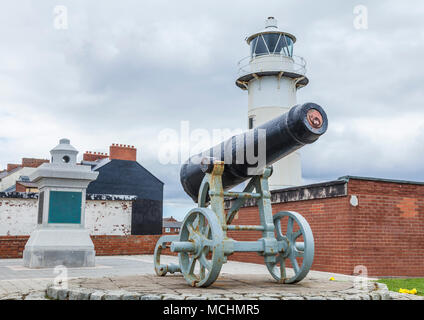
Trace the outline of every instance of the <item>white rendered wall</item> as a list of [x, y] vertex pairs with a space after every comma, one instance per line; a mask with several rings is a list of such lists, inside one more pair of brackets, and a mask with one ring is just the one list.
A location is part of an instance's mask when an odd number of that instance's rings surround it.
[[88, 200], [86, 206], [86, 227], [89, 231], [91, 235], [131, 235], [131, 221], [132, 201], [100, 201]]
[[249, 82], [248, 91], [248, 112], [259, 112], [258, 108], [282, 108], [283, 113], [296, 104], [296, 89], [294, 79], [282, 77], [279, 81], [277, 76], [265, 76], [257, 79], [254, 79]]
[[[89, 231], [91, 235], [129, 235], [131, 228], [131, 219], [132, 201], [126, 200], [87, 200], [86, 205], [86, 227]], [[28, 235], [37, 227], [38, 199], [9, 198], [0, 198], [0, 236], [15, 235]]]
[[[253, 125], [256, 127], [288, 111], [297, 103], [296, 98], [296, 90], [295, 83], [293, 79], [283, 77], [279, 80], [277, 76], [265, 76], [258, 79], [254, 79], [249, 82], [248, 93], [248, 118], [253, 117]], [[273, 164], [273, 173], [269, 180], [269, 185], [271, 190], [300, 185], [302, 184], [301, 171], [301, 161], [299, 152], [295, 152]]]
[[23, 167], [18, 170], [1, 179], [0, 184], [0, 192], [5, 190], [14, 185], [15, 185], [20, 176], [28, 176], [33, 173], [36, 169], [37, 168], [27, 167]]
[[0, 198], [0, 236], [15, 235], [29, 235], [35, 228], [37, 224], [38, 199], [5, 198]]
[[301, 176], [301, 160], [299, 152], [295, 152], [273, 164], [273, 173], [269, 180], [269, 185], [271, 190], [274, 190], [289, 187], [302, 185], [303, 184]]

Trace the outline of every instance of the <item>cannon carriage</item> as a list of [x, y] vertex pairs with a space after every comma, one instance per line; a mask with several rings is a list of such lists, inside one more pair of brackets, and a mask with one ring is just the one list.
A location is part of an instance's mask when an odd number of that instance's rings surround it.
[[[273, 278], [280, 283], [295, 283], [305, 278], [312, 265], [314, 254], [314, 238], [308, 222], [297, 212], [285, 211], [272, 214], [271, 195], [268, 184], [268, 180], [272, 173], [272, 164], [306, 144], [313, 143], [327, 130], [328, 122], [325, 111], [313, 102], [295, 106], [288, 112], [246, 133], [233, 137], [208, 151], [190, 158], [182, 167], [180, 175], [184, 190], [197, 203], [197, 207], [189, 211], [185, 217], [179, 234], [163, 236], [157, 242], [154, 254], [154, 267], [157, 275], [163, 276], [169, 273], [181, 272], [188, 283], [195, 287], [207, 287], [216, 281], [224, 264], [229, 256], [236, 252], [256, 252], [264, 257], [265, 264]], [[233, 225], [234, 218], [247, 199], [256, 199], [259, 211], [260, 225]], [[240, 232], [253, 230], [261, 232], [263, 236], [256, 241], [239, 241], [229, 238], [228, 231]], [[179, 264], [162, 264], [160, 258], [162, 250], [166, 248], [178, 253]], [[260, 156], [261, 149], [265, 158], [264, 165], [252, 164], [245, 160], [248, 152], [253, 152]], [[242, 192], [231, 191], [230, 189], [250, 179]], [[230, 208], [225, 210], [224, 203], [225, 199], [232, 199]], [[291, 269], [286, 267], [290, 261]], [[240, 162], [240, 154], [244, 160]]]

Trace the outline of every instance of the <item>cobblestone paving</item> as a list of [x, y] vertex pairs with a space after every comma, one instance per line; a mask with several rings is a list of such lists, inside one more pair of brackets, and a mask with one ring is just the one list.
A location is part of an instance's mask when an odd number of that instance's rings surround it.
[[369, 281], [367, 288], [356, 289], [351, 281], [332, 281], [320, 279], [307, 279], [294, 285], [277, 284], [270, 276], [262, 275], [222, 275], [210, 288], [193, 288], [188, 285], [182, 276], [173, 276], [159, 277], [152, 275], [142, 276], [108, 277], [93, 279], [75, 279], [70, 281], [68, 289], [51, 286], [47, 289], [47, 295], [50, 299], [69, 300], [79, 299], [88, 300], [389, 300], [393, 299], [400, 300], [407, 300], [424, 299], [423, 297], [413, 295], [390, 292], [386, 285]]
[[[189, 286], [181, 275], [169, 275], [165, 277], [158, 277], [153, 274], [153, 258], [150, 254], [143, 256], [128, 256], [96, 257], [97, 265], [93, 268], [68, 268], [69, 290], [51, 286], [57, 274], [54, 269], [30, 269], [22, 267], [22, 259], [0, 259], [0, 300], [86, 299], [95, 300], [113, 300], [117, 299], [132, 300], [174, 300], [178, 299], [193, 300], [255, 300], [259, 299], [306, 300], [373, 299], [386, 299], [407, 300], [424, 299], [418, 296], [389, 292], [385, 285], [374, 286], [374, 282], [369, 281], [370, 287], [364, 290], [358, 290], [353, 287], [354, 276], [312, 271], [308, 274], [307, 278], [295, 285], [284, 285], [276, 283], [263, 265], [243, 263], [231, 261], [224, 265], [220, 278], [209, 288], [193, 288]], [[163, 256], [164, 263], [177, 263], [176, 258]], [[329, 277], [335, 277], [337, 281], [329, 281]]]

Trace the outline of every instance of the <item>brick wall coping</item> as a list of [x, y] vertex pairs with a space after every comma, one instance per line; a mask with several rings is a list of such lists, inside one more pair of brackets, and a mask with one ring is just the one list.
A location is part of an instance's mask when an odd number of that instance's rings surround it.
[[[271, 191], [271, 202], [272, 204], [289, 202], [329, 198], [347, 196], [347, 180], [335, 180], [331, 181], [318, 183], [282, 189], [274, 190]], [[256, 206], [256, 199], [246, 199], [244, 207]], [[230, 208], [234, 199], [229, 199], [225, 201], [225, 208], [228, 209]]]
[[368, 181], [385, 182], [390, 183], [405, 184], [420, 185], [424, 185], [424, 182], [413, 181], [405, 180], [388, 179], [382, 178], [369, 177], [355, 176], [346, 175], [346, 176], [339, 177], [338, 180], [344, 180], [347, 182], [350, 180], [364, 180]]
[[[420, 182], [404, 180], [388, 179], [371, 177], [353, 176], [348, 175], [337, 178], [337, 180], [286, 188], [271, 191], [271, 204], [308, 200], [320, 199], [347, 196], [347, 183], [351, 180], [360, 180], [381, 182], [403, 184], [424, 185], [424, 182]], [[256, 199], [247, 199], [243, 207], [247, 207], [256, 206]], [[234, 199], [229, 199], [225, 201], [225, 208], [229, 209]]]
[[121, 195], [101, 194], [87, 194], [86, 196], [86, 200], [101, 200], [120, 201], [125, 200], [129, 201], [136, 200], [138, 196], [134, 195]]
[[[123, 195], [101, 194], [86, 194], [86, 200], [99, 200], [103, 201], [107, 200], [112, 201], [129, 201], [136, 200], [138, 196], [134, 195]], [[13, 192], [0, 192], [0, 198], [24, 199], [38, 199], [38, 193]]]
[[18, 192], [0, 192], [0, 198], [13, 198], [18, 199], [16, 198], [27, 199], [38, 199], [38, 193], [34, 193]]

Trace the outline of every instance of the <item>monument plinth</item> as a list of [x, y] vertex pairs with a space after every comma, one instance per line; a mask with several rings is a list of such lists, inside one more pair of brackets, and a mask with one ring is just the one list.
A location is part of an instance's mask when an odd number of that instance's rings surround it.
[[86, 189], [89, 183], [97, 178], [99, 172], [93, 172], [90, 166], [77, 165], [76, 158], [78, 151], [71, 145], [69, 139], [61, 139], [58, 145], [50, 151], [52, 159], [50, 163], [43, 163], [30, 177], [31, 181], [37, 184], [39, 191], [37, 228], [32, 232], [23, 252], [24, 266], [31, 268], [37, 268], [54, 267], [58, 265], [63, 265], [69, 267], [89, 267], [95, 265], [95, 253], [93, 243], [85, 226], [85, 209]]

